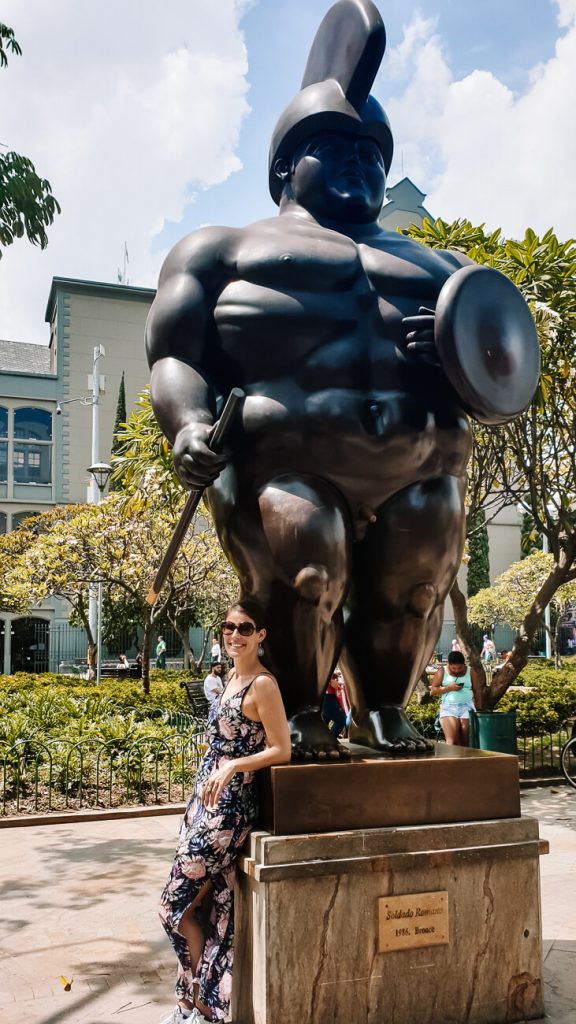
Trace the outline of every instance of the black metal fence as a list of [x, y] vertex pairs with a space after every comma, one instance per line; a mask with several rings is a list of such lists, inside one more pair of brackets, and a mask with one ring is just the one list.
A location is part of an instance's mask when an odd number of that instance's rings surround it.
[[[158, 805], [186, 800], [190, 792], [200, 759], [205, 749], [205, 734], [194, 719], [182, 713], [163, 713], [165, 721], [174, 727], [174, 735], [163, 738], [143, 738], [124, 744], [117, 741], [98, 742], [94, 740], [37, 742], [34, 738], [19, 740], [5, 750], [0, 758], [0, 815], [63, 810], [102, 809], [131, 805]], [[571, 736], [571, 727], [565, 725], [556, 731], [528, 737], [518, 737], [518, 755], [521, 778], [557, 778], [561, 773], [560, 760], [562, 748]]]
[[102, 742], [90, 738], [78, 741], [58, 740], [39, 742], [34, 739], [21, 739], [5, 750], [0, 758], [0, 811], [1, 815], [28, 812], [117, 807], [132, 804], [159, 804], [185, 800], [190, 792], [200, 759], [205, 748], [203, 730], [191, 733], [184, 732], [162, 738], [143, 737], [124, 745], [114, 740]]

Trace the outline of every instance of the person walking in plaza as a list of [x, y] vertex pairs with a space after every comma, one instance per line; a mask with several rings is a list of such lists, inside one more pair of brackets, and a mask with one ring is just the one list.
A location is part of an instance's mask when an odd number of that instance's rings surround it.
[[220, 661], [222, 655], [221, 650], [221, 646], [216, 635], [214, 635], [212, 640], [211, 655], [211, 663], [213, 664]]
[[220, 662], [215, 662], [211, 667], [210, 673], [205, 678], [203, 687], [205, 696], [209, 703], [211, 704], [221, 696], [223, 690], [222, 665]]
[[481, 655], [482, 660], [485, 664], [489, 664], [495, 660], [496, 652], [496, 648], [494, 642], [488, 635], [483, 635], [483, 645]]
[[156, 668], [162, 669], [166, 669], [166, 643], [163, 637], [159, 635], [156, 650]]
[[178, 1004], [161, 1024], [197, 1024], [204, 1021], [225, 1021], [229, 1015], [232, 980], [233, 950], [233, 896], [236, 859], [257, 817], [257, 799], [254, 773], [263, 767], [289, 762], [291, 755], [290, 733], [277, 681], [260, 662], [266, 632], [259, 609], [248, 600], [231, 606], [221, 627], [225, 649], [235, 665], [221, 697], [211, 705], [207, 728], [208, 748], [198, 768], [194, 788], [184, 816], [172, 870], [161, 899], [160, 918], [178, 958], [177, 993]]
[[469, 746], [469, 714], [474, 707], [473, 696], [473, 685], [477, 684], [478, 680], [474, 669], [467, 666], [464, 656], [460, 651], [451, 651], [448, 657], [447, 667], [440, 666], [431, 683], [431, 694], [441, 697], [439, 716], [441, 726], [447, 745]]

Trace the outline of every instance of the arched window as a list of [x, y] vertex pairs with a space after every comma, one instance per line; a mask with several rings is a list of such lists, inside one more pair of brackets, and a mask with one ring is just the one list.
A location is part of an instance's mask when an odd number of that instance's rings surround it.
[[13, 461], [14, 483], [19, 484], [51, 484], [52, 426], [52, 414], [44, 409], [23, 407], [14, 410], [14, 446]]
[[26, 519], [37, 514], [36, 512], [29, 510], [27, 511], [23, 511], [12, 515], [12, 528], [13, 530], [20, 526]]
[[7, 467], [8, 445], [8, 410], [0, 405], [0, 483], [7, 483]]

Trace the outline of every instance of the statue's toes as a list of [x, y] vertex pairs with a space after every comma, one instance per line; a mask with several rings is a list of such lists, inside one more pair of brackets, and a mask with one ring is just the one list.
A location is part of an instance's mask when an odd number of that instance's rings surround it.
[[350, 751], [345, 747], [339, 745], [338, 752], [338, 759], [345, 761], [350, 761], [351, 757]]

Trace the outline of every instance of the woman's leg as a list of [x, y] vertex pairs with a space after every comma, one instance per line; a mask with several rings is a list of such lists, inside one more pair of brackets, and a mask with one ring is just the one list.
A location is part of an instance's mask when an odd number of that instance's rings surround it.
[[460, 745], [466, 747], [469, 745], [469, 719], [465, 718], [459, 719], [460, 727]]
[[451, 716], [442, 716], [440, 719], [440, 723], [444, 734], [446, 743], [449, 745], [459, 745], [460, 734], [459, 719]]
[[[205, 939], [204, 931], [200, 923], [198, 912], [212, 887], [212, 883], [209, 879], [202, 887], [195, 898], [183, 914], [178, 925], [178, 933], [184, 937], [188, 945], [193, 974], [195, 974], [204, 949]], [[212, 1012], [198, 1000], [198, 985], [194, 984], [194, 1003], [204, 1015], [210, 1018]], [[194, 1004], [189, 999], [181, 999], [179, 1004], [188, 1009], [192, 1009]]]

